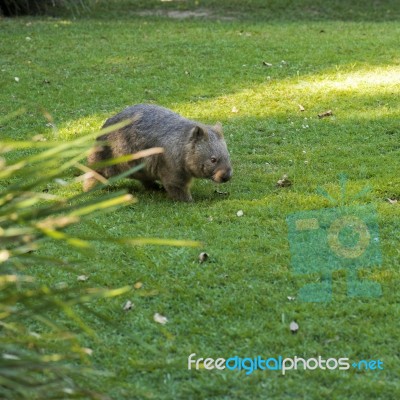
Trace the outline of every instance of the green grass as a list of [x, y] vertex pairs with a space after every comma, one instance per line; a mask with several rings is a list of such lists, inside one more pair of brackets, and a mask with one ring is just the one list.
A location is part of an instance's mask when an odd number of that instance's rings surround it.
[[[91, 16], [54, 18], [42, 17], [0, 20], [2, 50], [0, 57], [0, 99], [3, 116], [25, 107], [25, 113], [0, 125], [0, 137], [21, 140], [41, 133], [49, 140], [69, 140], [99, 128], [105, 119], [128, 105], [148, 101], [171, 108], [184, 116], [210, 123], [222, 121], [234, 168], [233, 182], [217, 188], [230, 194], [220, 196], [211, 182], [196, 180], [192, 190], [194, 204], [179, 204], [169, 201], [163, 193], [147, 193], [136, 183], [124, 182], [109, 189], [114, 191], [126, 185], [139, 198], [137, 203], [70, 229], [71, 233], [83, 235], [94, 231], [117, 237], [153, 237], [197, 240], [203, 244], [198, 249], [149, 246], [120, 249], [98, 243], [98, 257], [90, 262], [54, 242], [42, 253], [74, 258], [76, 274], [38, 265], [29, 272], [48, 284], [77, 284], [76, 275], [88, 274], [90, 283], [114, 288], [141, 281], [144, 285], [123, 298], [102, 300], [90, 306], [109, 317], [109, 323], [81, 312], [81, 316], [97, 331], [98, 340], [83, 338], [85, 345], [93, 349], [93, 365], [116, 375], [89, 384], [115, 399], [320, 399], [396, 399], [398, 391], [399, 272], [400, 256], [398, 245], [400, 205], [388, 203], [387, 198], [400, 199], [400, 105], [399, 6], [397, 2], [353, 2], [321, 2], [299, 1], [291, 8], [280, 2], [207, 1], [191, 2], [120, 2], [118, 7], [106, 6], [111, 14], [106, 17], [99, 5]], [[296, 276], [291, 268], [286, 218], [289, 213], [332, 207], [328, 200], [315, 191], [322, 186], [335, 198], [340, 198], [339, 173], [348, 175], [348, 195], [354, 195], [368, 185], [373, 189], [355, 204], [371, 203], [377, 206], [383, 266], [362, 271], [363, 276], [382, 284], [382, 298], [349, 298], [346, 294], [346, 273], [334, 272], [333, 301], [322, 305], [287, 300], [305, 284], [319, 280], [318, 275]], [[200, 357], [263, 356], [341, 357], [384, 360], [384, 371], [289, 371], [284, 378], [279, 372], [256, 371], [248, 377], [242, 372], [220, 371], [187, 371], [187, 357], [194, 352]], [[159, 15], [139, 16], [138, 11], [159, 9], [188, 11], [198, 8], [212, 10], [207, 17], [180, 20]], [[276, 182], [286, 173], [293, 182], [290, 188], [276, 188]], [[170, 320], [164, 327], [152, 321], [156, 311]], [[197, 260], [201, 250], [210, 254], [210, 261], [200, 265]], [[295, 319], [301, 328], [296, 335], [290, 334], [289, 323]], [[136, 305], [132, 311], [124, 312], [121, 307], [128, 298]], [[334, 116], [319, 120], [317, 114], [332, 109]], [[66, 193], [56, 182], [49, 189], [50, 193]], [[80, 192], [79, 186], [73, 186], [70, 194]], [[236, 217], [237, 210], [243, 210], [244, 216]]]

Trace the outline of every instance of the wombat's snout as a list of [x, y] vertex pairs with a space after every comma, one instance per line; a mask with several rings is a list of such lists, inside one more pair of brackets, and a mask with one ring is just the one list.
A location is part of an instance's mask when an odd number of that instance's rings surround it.
[[224, 183], [230, 180], [232, 176], [232, 168], [228, 168], [225, 170], [219, 170], [214, 174], [213, 179], [215, 182], [220, 183]]
[[222, 183], [223, 182], [226, 182], [230, 180], [232, 176], [232, 168], [228, 168], [225, 173], [221, 178]]

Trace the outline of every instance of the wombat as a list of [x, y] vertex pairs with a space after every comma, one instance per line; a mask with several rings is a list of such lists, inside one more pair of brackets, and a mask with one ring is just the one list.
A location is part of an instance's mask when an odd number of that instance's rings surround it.
[[[141, 104], [127, 108], [104, 123], [103, 128], [128, 120], [132, 121], [122, 128], [101, 136], [97, 140], [106, 142], [95, 148], [88, 158], [88, 165], [155, 147], [163, 147], [164, 153], [149, 156], [142, 160], [137, 160], [106, 167], [95, 171], [107, 179], [128, 170], [139, 163], [144, 162], [143, 168], [128, 177], [140, 180], [146, 189], [154, 189], [158, 186], [156, 181], [160, 181], [170, 197], [174, 200], [188, 202], [193, 200], [190, 191], [190, 185], [192, 178], [206, 178], [218, 183], [227, 182], [232, 177], [232, 169], [229, 155], [220, 123], [210, 126], [194, 121], [189, 120], [165, 108], [153, 105]], [[97, 179], [93, 175], [84, 181], [84, 190], [88, 191], [97, 183]]]

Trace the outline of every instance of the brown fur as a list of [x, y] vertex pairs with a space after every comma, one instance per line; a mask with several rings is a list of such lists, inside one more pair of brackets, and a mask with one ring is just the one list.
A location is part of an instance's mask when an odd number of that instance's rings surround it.
[[[193, 178], [207, 178], [219, 183], [228, 181], [231, 177], [232, 171], [229, 155], [223, 135], [221, 123], [210, 126], [186, 119], [167, 109], [152, 105], [143, 104], [130, 107], [106, 121], [103, 128], [125, 120], [131, 120], [129, 124], [117, 130], [97, 138], [107, 143], [95, 147], [88, 158], [88, 166], [92, 165], [101, 161], [134, 153], [154, 147], [160, 147], [164, 148], [164, 153], [146, 157], [144, 161], [144, 168], [129, 176], [140, 181], [148, 189], [153, 189], [157, 187], [156, 181], [161, 182], [170, 197], [175, 200], [182, 201], [192, 201], [190, 190], [190, 184]], [[114, 176], [128, 170], [142, 161], [134, 160], [96, 170], [97, 173], [107, 178]], [[97, 182], [96, 176], [89, 176], [84, 182], [84, 190], [88, 192]]]

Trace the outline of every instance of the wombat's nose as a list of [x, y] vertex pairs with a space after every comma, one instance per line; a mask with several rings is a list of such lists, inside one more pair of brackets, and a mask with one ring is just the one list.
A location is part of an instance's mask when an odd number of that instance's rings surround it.
[[230, 168], [228, 168], [225, 173], [222, 177], [222, 181], [225, 182], [229, 181], [231, 179], [232, 175], [232, 169]]

